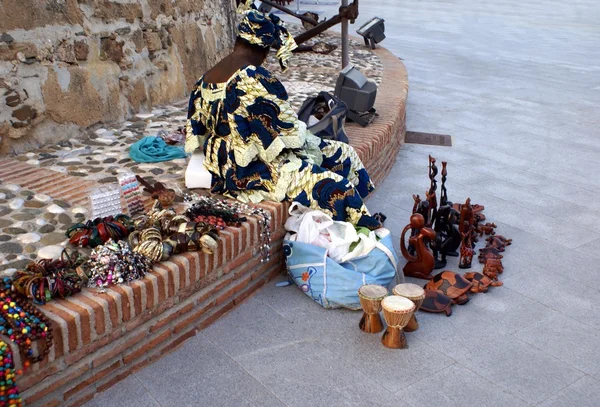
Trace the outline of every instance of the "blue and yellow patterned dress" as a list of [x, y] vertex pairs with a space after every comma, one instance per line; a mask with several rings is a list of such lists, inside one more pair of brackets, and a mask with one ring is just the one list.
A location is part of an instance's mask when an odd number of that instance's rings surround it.
[[375, 188], [354, 149], [350, 146], [341, 142], [322, 140], [309, 132], [305, 123], [301, 122], [287, 101], [288, 96], [283, 84], [264, 68], [250, 65], [239, 70], [226, 82], [215, 84], [203, 82], [202, 78], [197, 82], [190, 98], [186, 134], [186, 152], [191, 153], [202, 145], [205, 153], [204, 165], [212, 175], [212, 192], [236, 198], [242, 201], [256, 203], [263, 200], [280, 201], [296, 201], [308, 207], [326, 212], [335, 220], [340, 220], [374, 229], [380, 226], [379, 221], [370, 215], [362, 200]]

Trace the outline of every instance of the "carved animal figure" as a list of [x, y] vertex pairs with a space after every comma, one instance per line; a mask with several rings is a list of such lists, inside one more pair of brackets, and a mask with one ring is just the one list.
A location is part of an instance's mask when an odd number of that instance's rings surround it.
[[498, 260], [502, 259], [503, 257], [504, 256], [492, 253], [480, 253], [478, 257], [478, 259], [481, 264], [485, 264], [487, 261], [491, 259]]
[[512, 244], [512, 239], [508, 239], [501, 235], [493, 235], [495, 236], [491, 236], [486, 239], [488, 242], [492, 240], [496, 240], [500, 242], [502, 242], [507, 246]]
[[444, 312], [448, 316], [452, 315], [452, 311], [451, 307], [453, 303], [451, 299], [443, 293], [441, 291], [425, 289], [425, 298], [419, 310], [432, 313], [440, 313]]
[[480, 236], [487, 235], [495, 235], [495, 233], [496, 233], [494, 229], [497, 227], [496, 224], [487, 222], [486, 224], [477, 226], [477, 232]]
[[503, 285], [503, 283], [494, 279], [492, 279], [481, 273], [475, 272], [464, 273], [464, 278], [471, 282], [473, 285], [470, 290], [473, 293], [483, 293], [487, 292], [490, 286], [494, 287]]
[[432, 278], [424, 287], [426, 289], [440, 291], [452, 299], [453, 303], [460, 305], [466, 304], [469, 300], [466, 293], [471, 289], [472, 283], [459, 274], [451, 271], [443, 271]]
[[491, 259], [490, 259], [485, 262], [484, 267], [482, 273], [488, 277], [492, 279], [497, 279], [499, 274], [503, 273], [503, 266], [501, 260]]
[[[418, 278], [427, 279], [431, 278], [431, 274], [435, 265], [435, 259], [433, 254], [427, 245], [427, 241], [434, 241], [436, 234], [432, 229], [425, 227], [425, 220], [421, 214], [416, 213], [411, 216], [410, 220], [410, 224], [406, 225], [402, 232], [401, 236], [400, 245], [402, 254], [408, 262], [403, 269], [405, 275]], [[406, 246], [405, 239], [406, 233], [410, 230], [419, 230], [418, 235], [409, 237], [409, 245], [414, 248], [416, 254], [410, 254]]]
[[496, 255], [500, 255], [500, 253], [505, 251], [504, 247], [497, 248], [495, 247], [487, 246], [487, 247], [480, 249], [479, 252], [485, 254], [491, 253]]

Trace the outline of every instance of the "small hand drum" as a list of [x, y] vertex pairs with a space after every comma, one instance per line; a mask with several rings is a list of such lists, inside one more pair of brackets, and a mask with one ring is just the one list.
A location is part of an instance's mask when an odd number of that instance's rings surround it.
[[383, 345], [389, 348], [399, 349], [407, 347], [407, 343], [403, 328], [407, 325], [415, 309], [415, 304], [410, 300], [404, 297], [393, 295], [384, 298], [381, 305], [382, 305], [384, 317], [388, 326], [382, 338]]
[[415, 309], [413, 314], [410, 320], [403, 330], [406, 332], [412, 332], [418, 329], [419, 325], [416, 317], [416, 313], [420, 308], [423, 303], [425, 296], [425, 290], [419, 286], [414, 284], [408, 283], [396, 285], [393, 290], [393, 294], [404, 297], [412, 301], [415, 305]]
[[381, 302], [388, 294], [387, 289], [380, 285], [370, 284], [368, 285], [364, 285], [358, 290], [358, 294], [361, 305], [364, 312], [359, 324], [361, 330], [367, 333], [380, 333], [384, 328], [380, 315], [381, 309]]

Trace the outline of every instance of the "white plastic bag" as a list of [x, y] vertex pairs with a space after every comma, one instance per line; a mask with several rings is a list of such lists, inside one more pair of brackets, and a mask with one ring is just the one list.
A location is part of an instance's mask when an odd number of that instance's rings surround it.
[[347, 222], [332, 220], [330, 216], [318, 210], [314, 210], [306, 207], [295, 201], [290, 207], [289, 212], [290, 216], [286, 222], [285, 227], [288, 232], [285, 239], [291, 241], [295, 241], [312, 244], [327, 249], [328, 256], [338, 262], [347, 256], [350, 250], [350, 245], [360, 239], [353, 225]]

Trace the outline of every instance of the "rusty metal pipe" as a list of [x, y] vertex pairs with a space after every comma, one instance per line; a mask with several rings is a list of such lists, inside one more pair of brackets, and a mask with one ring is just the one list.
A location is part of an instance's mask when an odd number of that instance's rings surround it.
[[268, 0], [261, 0], [262, 2], [288, 14], [301, 20], [307, 23], [314, 25], [318, 25], [318, 22], [309, 17], [304, 16], [292, 11], [284, 6], [275, 3]]

